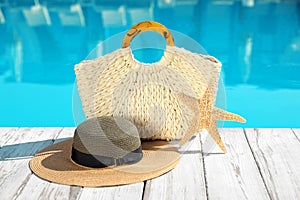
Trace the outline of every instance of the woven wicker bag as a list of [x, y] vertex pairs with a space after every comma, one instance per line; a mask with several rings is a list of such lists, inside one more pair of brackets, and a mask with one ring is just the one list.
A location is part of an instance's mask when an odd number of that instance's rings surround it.
[[[190, 106], [198, 103], [200, 99], [207, 98], [214, 105], [221, 66], [221, 64], [215, 57], [192, 53], [184, 49], [174, 46], [174, 41], [170, 31], [160, 24], [155, 22], [147, 21], [138, 24], [132, 27], [125, 35], [121, 48], [111, 53], [93, 60], [86, 60], [75, 66], [76, 79], [80, 96], [82, 103], [84, 112], [87, 118], [99, 116], [120, 116], [128, 119], [135, 123], [139, 131], [140, 137], [144, 139], [154, 139], [171, 140], [183, 138], [186, 134], [193, 135], [198, 132], [197, 125], [201, 120], [195, 121], [195, 116], [199, 119], [199, 106]], [[144, 31], [153, 31], [159, 33], [166, 39], [167, 45], [163, 56], [159, 62], [149, 64], [141, 63], [133, 58], [130, 47], [130, 43], [135, 36]], [[203, 114], [202, 119], [207, 114]], [[207, 96], [209, 90], [209, 96]]]

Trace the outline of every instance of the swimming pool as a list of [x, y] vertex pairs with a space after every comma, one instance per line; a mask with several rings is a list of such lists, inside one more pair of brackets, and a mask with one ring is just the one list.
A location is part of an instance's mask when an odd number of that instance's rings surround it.
[[118, 1], [99, 0], [69, 1], [64, 2], [47, 0], [5, 1], [0, 1], [0, 126], [74, 126], [72, 107], [72, 99], [75, 77], [73, 67], [87, 56], [98, 43], [116, 34], [126, 30], [139, 21], [148, 20], [156, 20], [169, 28], [190, 36], [204, 47], [208, 53], [216, 57], [223, 63], [222, 76], [226, 93], [226, 110], [241, 114], [247, 118], [247, 124], [226, 122], [224, 127], [300, 127], [300, 4], [297, 0], [285, 1], [259, 1], [249, 0], [237, 1], [213, 0], [209, 1], [187, 0], [150, 0], [140, 1], [136, 0]]

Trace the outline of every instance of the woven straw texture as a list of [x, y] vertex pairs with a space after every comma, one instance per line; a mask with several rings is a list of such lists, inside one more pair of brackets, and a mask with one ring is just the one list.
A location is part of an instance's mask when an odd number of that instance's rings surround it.
[[184, 49], [173, 46], [167, 46], [163, 56], [159, 62], [150, 64], [140, 63], [133, 58], [130, 47], [119, 49], [105, 56], [100, 57], [94, 60], [86, 60], [75, 66], [76, 79], [80, 96], [85, 114], [87, 118], [91, 118], [99, 116], [121, 116], [133, 122], [137, 127], [141, 138], [146, 139], [159, 139], [166, 140], [181, 139], [188, 131], [195, 116], [195, 110], [192, 110], [185, 101], [180, 98], [180, 94], [197, 99], [202, 99], [208, 88], [210, 91], [210, 97], [214, 101], [218, 85], [219, 76], [221, 64], [215, 57], [192, 53]]
[[141, 144], [138, 132], [135, 126], [129, 121], [119, 117], [111, 117], [103, 116], [105, 117], [95, 118], [91, 119], [84, 122], [78, 126], [75, 132], [73, 140], [73, 148], [83, 153], [103, 156], [116, 158], [120, 158], [131, 152], [135, 150], [141, 146]]

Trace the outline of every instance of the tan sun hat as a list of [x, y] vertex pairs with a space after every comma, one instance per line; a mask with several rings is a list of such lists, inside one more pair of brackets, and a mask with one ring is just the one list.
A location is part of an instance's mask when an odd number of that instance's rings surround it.
[[163, 141], [153, 141], [141, 142], [139, 136], [137, 129], [130, 121], [120, 117], [96, 117], [88, 120], [79, 125], [76, 129], [73, 138], [50, 146], [35, 155], [30, 162], [30, 169], [38, 176], [49, 181], [62, 184], [92, 187], [108, 186], [128, 184], [140, 182], [157, 177], [169, 171], [175, 167], [179, 161], [180, 155], [176, 148], [167, 142]]

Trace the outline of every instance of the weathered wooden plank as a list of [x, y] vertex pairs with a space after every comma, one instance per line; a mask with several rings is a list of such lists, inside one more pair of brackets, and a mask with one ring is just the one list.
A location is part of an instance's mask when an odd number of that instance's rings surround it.
[[[236, 200], [245, 199], [269, 199], [269, 197], [262, 178], [260, 174], [251, 151], [249, 147], [243, 131], [243, 129], [219, 129], [220, 134], [224, 142], [228, 152], [225, 154], [215, 150], [208, 152], [204, 149], [204, 163], [206, 175], [208, 198], [211, 199], [238, 199]], [[210, 147], [211, 141], [208, 141], [210, 137], [205, 139], [204, 135], [201, 135], [201, 140], [204, 146]]]
[[82, 188], [80, 187], [71, 186], [58, 184], [49, 182], [41, 179], [34, 174], [32, 174], [28, 180], [24, 188], [17, 197], [16, 199], [21, 199], [19, 200], [27, 199], [29, 200], [34, 199], [57, 200], [64, 199], [68, 199], [73, 200], [77, 199], [80, 192]]
[[185, 145], [182, 149], [182, 153], [180, 162], [176, 168], [166, 174], [154, 179], [150, 180], [146, 182], [146, 186], [144, 194], [144, 199], [147, 200], [170, 199], [170, 200], [181, 199], [206, 199], [206, 193], [204, 176], [202, 155], [201, 151], [200, 140], [199, 135], [191, 141]]
[[74, 134], [75, 128], [73, 127], [65, 127], [67, 128], [63, 128], [61, 132], [59, 132], [59, 133], [55, 139], [54, 144], [61, 142], [65, 140], [72, 139]]
[[12, 132], [11, 137], [5, 142], [3, 146], [0, 150], [1, 159], [0, 164], [0, 193], [1, 199], [13, 199], [17, 197], [21, 192], [29, 179], [31, 175], [31, 172], [28, 165], [29, 157], [33, 155], [40, 150], [53, 142], [52, 140], [59, 132], [62, 128], [32, 128], [21, 128], [14, 132]]
[[292, 130], [297, 138], [300, 143], [300, 129], [297, 129], [293, 128]]
[[3, 145], [8, 141], [12, 134], [18, 130], [18, 128], [0, 128], [0, 147], [1, 149]]
[[298, 140], [294, 134], [291, 129], [246, 129], [246, 135], [256, 160], [266, 184], [268, 190], [272, 199], [300, 199], [300, 145]]
[[142, 199], [143, 189], [144, 183], [138, 183], [134, 184], [120, 186], [112, 187], [90, 188], [83, 188], [83, 190], [81, 194], [79, 199], [82, 200], [90, 199], [105, 200], [109, 199], [122, 200], [132, 199], [136, 200], [140, 200]]
[[[41, 179], [34, 174], [29, 178], [29, 179], [21, 193], [19, 195], [17, 199], [67, 199], [74, 200], [72, 199], [77, 199], [82, 189], [81, 187], [70, 186], [53, 183], [51, 183], [48, 181]], [[64, 128], [57, 136], [54, 143], [56, 143], [66, 139], [72, 137], [74, 132], [74, 128]]]
[[[61, 128], [53, 128], [48, 130], [52, 130], [51, 131], [47, 133], [45, 129], [46, 128], [33, 128], [35, 129], [27, 128], [21, 128], [23, 129], [14, 130], [13, 128], [9, 138], [4, 142], [2, 147], [0, 150], [0, 160], [8, 160], [12, 159], [14, 160], [28, 157], [33, 155], [38, 150], [48, 145], [49, 144], [53, 143], [53, 137], [55, 137], [55, 135], [59, 133], [60, 129]], [[42, 141], [37, 141], [39, 139]], [[6, 134], [9, 135], [9, 133]]]
[[[300, 168], [299, 159], [300, 161], [299, 129], [278, 129], [246, 129], [246, 135], [253, 152], [255, 159], [249, 155], [250, 150], [247, 146], [243, 133], [241, 129], [222, 129], [220, 132], [227, 148], [228, 154], [218, 154], [219, 150], [214, 150], [204, 157], [208, 196], [211, 199], [243, 199], [247, 198], [252, 199], [267, 199], [269, 198], [262, 180], [259, 175], [258, 169], [253, 162], [257, 162], [261, 173], [272, 199], [299, 199], [300, 195], [299, 187], [299, 182], [300, 178], [298, 170]], [[54, 141], [57, 142], [64, 138], [72, 137], [74, 128], [65, 129], [60, 132], [60, 129], [46, 129], [42, 128], [26, 129], [0, 129], [2, 147], [0, 151], [0, 195], [1, 199], [33, 199], [37, 198], [41, 199], [45, 198], [49, 199], [85, 199], [91, 198], [108, 199], [112, 198], [127, 199], [142, 199], [143, 183], [122, 186], [118, 187], [96, 188], [89, 188], [73, 187], [50, 183], [32, 175], [28, 166], [29, 157], [46, 146], [50, 145], [53, 141], [53, 137], [58, 139]], [[173, 199], [190, 198], [201, 199], [205, 198], [205, 186], [204, 191], [199, 181], [189, 180], [194, 175], [196, 170], [202, 171], [201, 158], [201, 153], [198, 157], [199, 163], [195, 161], [185, 161], [186, 155], [194, 158], [195, 154], [199, 153], [197, 149], [190, 148], [183, 156], [179, 165], [172, 171], [156, 179], [147, 181], [144, 196], [145, 199]], [[203, 147], [209, 147], [204, 151], [204, 155], [211, 146], [202, 136]], [[183, 166], [181, 170], [176, 169], [183, 163], [189, 163], [193, 164]], [[190, 196], [182, 195], [187, 193], [191, 194], [192, 190], [198, 192]], [[193, 142], [192, 146], [196, 144], [197, 137]], [[8, 130], [13, 132], [10, 135]]]
[[6, 145], [11, 145], [24, 143], [42, 141], [47, 140], [51, 140], [58, 135], [62, 128], [20, 128], [15, 132], [11, 134], [10, 135], [9, 139], [3, 144]]

